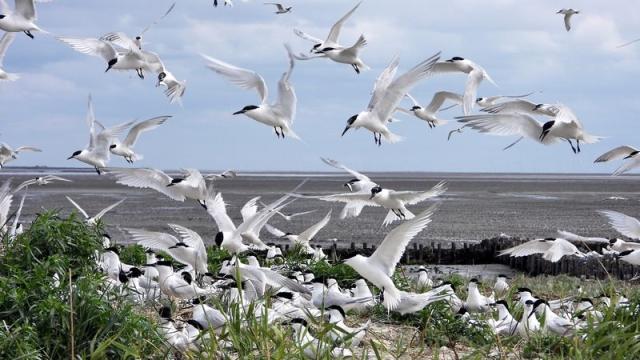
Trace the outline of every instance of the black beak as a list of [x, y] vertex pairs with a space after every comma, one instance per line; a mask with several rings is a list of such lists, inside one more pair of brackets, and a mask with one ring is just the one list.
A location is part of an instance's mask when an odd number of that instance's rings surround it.
[[375, 194], [371, 194], [370, 199], [369, 197], [370, 200], [374, 198]]
[[344, 135], [350, 128], [350, 126], [346, 126], [344, 130], [341, 135], [341, 136], [345, 136]]
[[169, 187], [170, 187], [174, 185], [174, 183], [171, 183], [166, 186]]
[[68, 156], [67, 160], [72, 159], [75, 157], [73, 155], [69, 157]]
[[239, 110], [241, 111], [237, 111], [232, 114], [235, 115], [242, 114], [246, 112], [245, 110]]

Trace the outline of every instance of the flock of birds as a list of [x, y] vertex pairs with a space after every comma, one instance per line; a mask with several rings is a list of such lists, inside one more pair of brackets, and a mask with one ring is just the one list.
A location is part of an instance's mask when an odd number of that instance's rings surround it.
[[[392, 279], [408, 243], [428, 226], [438, 204], [414, 215], [407, 207], [438, 197], [448, 189], [444, 181], [422, 191], [407, 191], [384, 188], [368, 177], [332, 159], [322, 159], [325, 164], [349, 173], [353, 178], [343, 185], [348, 191], [318, 197], [301, 194], [303, 183], [274, 201], [264, 204], [259, 197], [250, 199], [241, 209], [242, 222], [236, 224], [228, 214], [222, 194], [214, 189], [215, 180], [236, 177], [235, 171], [204, 175], [196, 169], [186, 169], [176, 177], [154, 168], [109, 168], [110, 155], [120, 156], [131, 165], [144, 157], [133, 149], [141, 134], [162, 126], [172, 117], [168, 115], [107, 127], [96, 119], [90, 95], [86, 120], [90, 136], [88, 145], [68, 157], [92, 166], [98, 174], [108, 173], [118, 184], [154, 190], [175, 201], [195, 200], [210, 216], [219, 229], [213, 241], [232, 255], [215, 275], [210, 271], [204, 239], [196, 232], [178, 224], [167, 224], [172, 233], [126, 228], [130, 240], [148, 249], [146, 265], [138, 267], [122, 262], [108, 235], [104, 235], [104, 251], [96, 256], [97, 265], [106, 274], [105, 283], [140, 304], [172, 304], [159, 309], [159, 327], [167, 342], [180, 351], [199, 351], [207, 336], [206, 329], [222, 332], [231, 315], [230, 306], [240, 304], [243, 316], [266, 317], [268, 322], [289, 323], [297, 341], [305, 345], [305, 355], [313, 359], [319, 347], [331, 347], [335, 356], [345, 356], [360, 343], [370, 326], [368, 322], [352, 328], [345, 323], [347, 311], [359, 312], [380, 303], [389, 311], [408, 315], [442, 300], [467, 320], [471, 314], [497, 310], [498, 317], [480, 321], [498, 334], [528, 336], [533, 332], [544, 330], [564, 336], [573, 335], [592, 319], [603, 318], [591, 299], [560, 299], [552, 301], [535, 298], [526, 287], [518, 290], [523, 311], [521, 320], [514, 319], [505, 300], [495, 300], [508, 293], [507, 277], [498, 276], [492, 296], [481, 295], [476, 279], [469, 281], [466, 300], [459, 299], [451, 283], [435, 284], [423, 267], [414, 276], [416, 293], [399, 289]], [[377, 145], [403, 139], [391, 130], [397, 112], [413, 115], [432, 128], [447, 124], [440, 114], [446, 102], [461, 107], [463, 115], [456, 118], [462, 125], [448, 136], [467, 128], [486, 134], [520, 136], [508, 149], [525, 137], [544, 145], [567, 140], [575, 154], [580, 152], [580, 143], [594, 143], [601, 139], [586, 132], [580, 120], [567, 105], [526, 101], [531, 94], [477, 97], [478, 87], [483, 80], [496, 84], [482, 66], [458, 56], [442, 61], [438, 52], [396, 77], [400, 60], [395, 56], [375, 81], [371, 99], [365, 110], [349, 118], [342, 134], [361, 127], [371, 132]], [[288, 221], [316, 210], [286, 215], [284, 209], [299, 198], [345, 203], [339, 218], [358, 217], [367, 206], [381, 207], [389, 211], [381, 224], [402, 223], [387, 233], [371, 256], [357, 255], [343, 261], [361, 276], [352, 289], [341, 289], [334, 279], [317, 279], [309, 269], [310, 261], [328, 261], [320, 246], [311, 246], [318, 233], [331, 221], [331, 210], [317, 223], [297, 234], [280, 230], [268, 223], [276, 215]], [[300, 138], [293, 130], [297, 100], [291, 77], [296, 62], [323, 58], [351, 66], [356, 73], [369, 69], [360, 55], [367, 42], [363, 34], [349, 47], [340, 44], [341, 27], [358, 10], [359, 2], [332, 26], [326, 38], [318, 38], [295, 28], [294, 34], [313, 43], [309, 53], [295, 53], [287, 44], [287, 67], [277, 85], [277, 100], [269, 104], [268, 87], [260, 74], [203, 54], [206, 66], [236, 86], [258, 92], [260, 105], [246, 105], [236, 112], [273, 128], [277, 137]], [[115, 31], [96, 38], [56, 37], [76, 51], [104, 59], [108, 70], [134, 71], [141, 78], [153, 72], [171, 102], [180, 102], [187, 86], [166, 68], [159, 55], [143, 48], [142, 36], [174, 10], [174, 3], [162, 16], [134, 36]], [[640, 265], [640, 243], [614, 239], [587, 238], [561, 231], [562, 238], [533, 240], [502, 252], [507, 256], [525, 256], [540, 252], [544, 259], [554, 262], [567, 255], [586, 256], [572, 242], [609, 243], [605, 250], [632, 264]], [[6, 31], [0, 42], [0, 60], [18, 32], [33, 38], [34, 31], [44, 31], [37, 26], [34, 0], [15, 0], [15, 10], [8, 9], [3, 0], [0, 12], [0, 29]], [[0, 223], [11, 238], [25, 231], [19, 221], [25, 198], [24, 194], [16, 213], [9, 215], [14, 195], [31, 187], [72, 180], [48, 174], [25, 182], [13, 188], [9, 179], [0, 188]], [[425, 108], [410, 93], [421, 82], [433, 75], [449, 73], [468, 74], [462, 94], [438, 90]], [[262, 228], [276, 239], [286, 239], [309, 256], [309, 262], [301, 262], [295, 270], [280, 264], [281, 248], [261, 239]], [[640, 165], [640, 151], [630, 146], [620, 146], [600, 156], [595, 162], [628, 159], [614, 174], [620, 174]], [[640, 221], [623, 214], [604, 211], [614, 228], [629, 238], [640, 240]], [[323, 317], [334, 326], [332, 342], [321, 345], [309, 329], [310, 320]], [[4, 143], [0, 147], [0, 167], [16, 159], [21, 152], [41, 150], [31, 146], [11, 147]], [[124, 198], [91, 216], [70, 197], [66, 197], [91, 226], [96, 225], [109, 211], [123, 203]], [[602, 295], [599, 299], [606, 306], [628, 306], [627, 300], [620, 293], [612, 298]], [[562, 8], [566, 30], [571, 30], [571, 18], [580, 12]], [[276, 14], [289, 14], [293, 7], [267, 2], [276, 7]], [[17, 81], [17, 77], [0, 69], [0, 79]], [[172, 310], [177, 304], [181, 318], [177, 321]], [[542, 329], [536, 316], [538, 312], [545, 318]], [[225, 306], [212, 307], [212, 298]], [[471, 114], [477, 105], [483, 114]], [[378, 288], [375, 296], [368, 284]], [[402, 106], [406, 98], [412, 105]], [[481, 320], [470, 319], [471, 325]]]

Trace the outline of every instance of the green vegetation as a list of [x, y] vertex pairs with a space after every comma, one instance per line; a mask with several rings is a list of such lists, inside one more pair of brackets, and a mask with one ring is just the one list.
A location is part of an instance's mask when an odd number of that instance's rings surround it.
[[[268, 323], [269, 313], [260, 303], [227, 305], [224, 299], [213, 297], [206, 303], [227, 313], [228, 325], [219, 332], [211, 331], [201, 334], [198, 348], [183, 354], [167, 345], [159, 331], [157, 309], [163, 305], [172, 306], [175, 318], [182, 320], [190, 318], [189, 306], [162, 300], [162, 304], [135, 304], [108, 287], [97, 266], [96, 255], [102, 250], [101, 227], [89, 227], [78, 217], [61, 218], [51, 211], [40, 214], [25, 233], [10, 241], [5, 236], [0, 257], [0, 359], [112, 358], [265, 359], [300, 359], [310, 350], [296, 343], [290, 325]], [[487, 326], [469, 323], [452, 313], [445, 303], [434, 303], [418, 313], [403, 316], [389, 312], [380, 305], [364, 313], [349, 313], [348, 324], [361, 324], [370, 319], [372, 326], [361, 347], [354, 349], [354, 358], [435, 358], [439, 357], [479, 359], [494, 358], [590, 359], [627, 359], [640, 357], [640, 324], [638, 320], [640, 293], [637, 287], [618, 281], [588, 281], [564, 276], [531, 278], [519, 276], [511, 281], [512, 289], [504, 298], [515, 308], [515, 289], [519, 286], [529, 287], [541, 298], [555, 299], [573, 295], [594, 297], [602, 293], [613, 294], [617, 291], [625, 293], [632, 302], [628, 309], [600, 308], [604, 315], [602, 322], [592, 323], [574, 337], [564, 338], [547, 334], [537, 334], [527, 341], [516, 336], [496, 337]], [[323, 261], [315, 262], [298, 249], [294, 249], [277, 265], [287, 273], [302, 269], [302, 263], [319, 278], [335, 278], [341, 286], [350, 287], [359, 277], [351, 268], [343, 264], [331, 265]], [[146, 263], [144, 248], [135, 245], [122, 248], [120, 253], [122, 261], [138, 265]], [[333, 344], [328, 335], [333, 326], [320, 319], [309, 321], [312, 334], [327, 344]], [[208, 251], [210, 272], [216, 274], [223, 260], [231, 258], [226, 251], [211, 247]], [[400, 269], [394, 276], [395, 283], [404, 290], [414, 290], [404, 271]], [[455, 275], [446, 279], [455, 284], [458, 296], [464, 300], [466, 279]], [[331, 359], [331, 345], [312, 349], [318, 359]], [[480, 291], [489, 295], [491, 284], [483, 284]], [[268, 294], [264, 303], [271, 304], [272, 300]], [[576, 293], [580, 286], [584, 295]], [[260, 259], [265, 254], [254, 253]], [[487, 315], [474, 317], [481, 320]]]

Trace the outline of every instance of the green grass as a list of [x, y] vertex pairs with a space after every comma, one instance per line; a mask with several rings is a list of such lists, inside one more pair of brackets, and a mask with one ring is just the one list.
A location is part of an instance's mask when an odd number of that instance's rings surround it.
[[[3, 239], [4, 248], [0, 256], [0, 359], [11, 359], [105, 358], [258, 359], [301, 359], [305, 350], [294, 341], [292, 329], [285, 324], [268, 324], [268, 311], [260, 316], [253, 315], [256, 304], [252, 304], [246, 310], [238, 303], [228, 308], [214, 297], [207, 302], [212, 306], [226, 310], [229, 317], [227, 326], [218, 334], [212, 331], [202, 335], [200, 351], [180, 354], [165, 343], [158, 331], [156, 310], [162, 305], [173, 305], [175, 316], [189, 318], [189, 310], [163, 300], [163, 304], [136, 305], [105, 287], [104, 277], [97, 268], [95, 254], [101, 251], [101, 227], [89, 227], [78, 217], [61, 218], [51, 211], [39, 215], [28, 230], [8, 245], [8, 238]], [[453, 314], [444, 303], [433, 304], [418, 313], [402, 316], [389, 312], [379, 304], [366, 313], [351, 313], [347, 321], [354, 326], [371, 319], [374, 325], [360, 348], [354, 349], [354, 358], [436, 358], [444, 353], [455, 358], [482, 359], [490, 358], [593, 359], [621, 359], [640, 358], [639, 288], [618, 280], [607, 281], [583, 280], [565, 276], [532, 278], [519, 276], [511, 281], [512, 289], [505, 297], [510, 304], [515, 306], [514, 291], [519, 286], [530, 287], [538, 297], [553, 299], [574, 295], [580, 286], [585, 296], [594, 297], [602, 293], [624, 292], [633, 302], [629, 309], [603, 309], [604, 321], [592, 324], [577, 335], [569, 338], [540, 334], [526, 340], [515, 337], [497, 337], [485, 326], [472, 327]], [[294, 249], [278, 264], [284, 272], [311, 271], [319, 278], [334, 278], [343, 286], [351, 286], [359, 277], [351, 268], [343, 264], [331, 265], [323, 261], [315, 262], [298, 249]], [[136, 245], [121, 248], [121, 261], [138, 265], [145, 264], [144, 249]], [[217, 273], [223, 260], [231, 258], [226, 251], [210, 246], [208, 254], [210, 272]], [[330, 345], [329, 333], [333, 326], [319, 319], [310, 322], [312, 334]], [[393, 276], [397, 286], [405, 290], [415, 290], [401, 269]], [[466, 279], [454, 275], [446, 278], [456, 285], [458, 296], [464, 300]], [[331, 345], [315, 349], [318, 359], [331, 359]], [[481, 284], [481, 291], [488, 295], [491, 284]], [[257, 257], [264, 261], [264, 254], [254, 253]], [[54, 274], [58, 274], [59, 284], [54, 281]], [[264, 302], [268, 305], [271, 301], [268, 295]]]

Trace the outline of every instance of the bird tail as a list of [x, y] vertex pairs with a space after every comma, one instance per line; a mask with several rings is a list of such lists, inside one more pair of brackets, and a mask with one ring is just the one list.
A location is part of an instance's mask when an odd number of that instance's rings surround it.
[[450, 122], [447, 120], [437, 119], [432, 123], [436, 126], [441, 126], [446, 124]]
[[387, 310], [393, 310], [398, 306], [400, 302], [401, 294], [399, 290], [397, 288], [393, 287], [392, 289], [384, 289], [382, 294], [383, 298], [382, 302], [384, 306]]
[[12, 73], [11, 74], [7, 74], [6, 79], [6, 81], [15, 81], [19, 79], [21, 77], [18, 74]]
[[404, 139], [400, 136], [391, 132], [392, 131], [385, 131], [387, 132], [383, 133], [383, 136], [386, 141], [390, 143], [396, 143], [403, 140]]
[[132, 161], [138, 161], [143, 160], [144, 156], [140, 154], [136, 154], [138, 153], [134, 154], [131, 158]]
[[383, 222], [383, 226], [386, 226], [400, 219], [405, 220], [413, 219], [415, 216], [412, 212], [407, 209], [403, 210], [404, 217], [401, 218], [396, 215], [392, 210], [389, 210]]
[[640, 160], [636, 159], [631, 159], [633, 160], [629, 160], [614, 171], [612, 175], [617, 176], [622, 174], [633, 168], [638, 167], [639, 164], [640, 166]]
[[302, 141], [302, 140], [293, 130], [289, 128], [286, 128], [282, 131], [284, 131], [285, 135], [294, 139]]
[[587, 144], [591, 144], [596, 143], [605, 138], [601, 136], [597, 136], [586, 133], [585, 132], [581, 140], [585, 143]]

